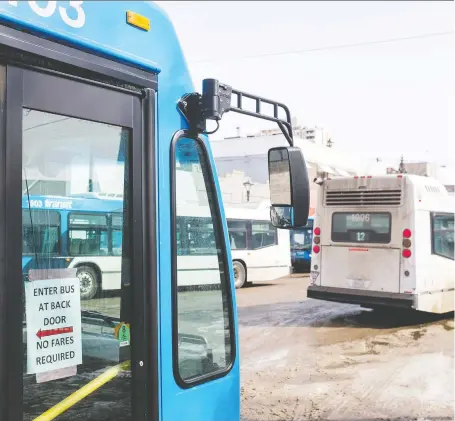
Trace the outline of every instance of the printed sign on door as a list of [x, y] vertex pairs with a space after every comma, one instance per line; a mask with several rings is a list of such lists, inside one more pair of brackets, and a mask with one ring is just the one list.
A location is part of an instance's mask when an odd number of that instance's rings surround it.
[[25, 283], [27, 338], [27, 374], [43, 373], [69, 367], [73, 367], [82, 363], [81, 319], [80, 296], [80, 284], [78, 278], [72, 278], [38, 280]]

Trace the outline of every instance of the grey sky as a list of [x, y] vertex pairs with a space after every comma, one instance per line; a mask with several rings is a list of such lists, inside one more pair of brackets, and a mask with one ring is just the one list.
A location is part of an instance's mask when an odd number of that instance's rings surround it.
[[[454, 2], [178, 2], [157, 2], [168, 12], [178, 32], [196, 87], [200, 91], [202, 78], [214, 77], [237, 88], [286, 103], [300, 123], [325, 127], [330, 131], [336, 147], [370, 156], [398, 159], [401, 153], [409, 160], [433, 160], [443, 164], [455, 164], [455, 75]], [[411, 40], [295, 54], [246, 59], [242, 57], [437, 33], [449, 31], [453, 34]], [[268, 123], [228, 113], [223, 120], [216, 137], [233, 136], [238, 125], [245, 134], [269, 127]]]

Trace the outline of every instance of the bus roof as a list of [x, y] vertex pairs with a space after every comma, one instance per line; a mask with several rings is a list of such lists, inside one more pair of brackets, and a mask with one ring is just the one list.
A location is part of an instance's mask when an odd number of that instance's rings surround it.
[[328, 185], [335, 185], [338, 187], [342, 185], [353, 186], [363, 182], [367, 185], [373, 185], [380, 188], [382, 183], [386, 187], [392, 183], [400, 179], [404, 181], [408, 184], [414, 185], [418, 188], [435, 187], [443, 194], [448, 193], [447, 190], [443, 184], [435, 178], [410, 174], [386, 174], [388, 175], [372, 176], [363, 176], [337, 177], [329, 178], [324, 182]]
[[[180, 46], [172, 24], [164, 11], [153, 2], [139, 1], [135, 2], [125, 1], [106, 2], [102, 1], [70, 2], [60, 2], [56, 6], [56, 2], [42, 2], [43, 4], [21, 1], [5, 1], [0, 3], [0, 20], [18, 29], [24, 29], [39, 36], [45, 35], [57, 41], [62, 41], [77, 48], [91, 51], [97, 54], [116, 59], [157, 73], [164, 69], [173, 69], [177, 64], [177, 69], [186, 68]], [[127, 24], [127, 11], [136, 13], [150, 20], [150, 27], [149, 31]], [[81, 3], [78, 5], [71, 5], [71, 3]]]

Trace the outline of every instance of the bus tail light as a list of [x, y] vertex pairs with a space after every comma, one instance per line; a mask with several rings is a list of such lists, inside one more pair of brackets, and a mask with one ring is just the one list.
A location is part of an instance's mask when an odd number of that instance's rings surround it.
[[407, 238], [405, 238], [402, 243], [403, 247], [408, 248], [411, 246], [411, 240]]
[[314, 234], [316, 235], [320, 235], [321, 231], [319, 227], [316, 227], [314, 230]]
[[402, 235], [403, 235], [403, 239], [402, 244], [404, 248], [402, 252], [402, 257], [407, 258], [411, 257], [411, 250], [409, 249], [411, 246], [411, 242], [410, 238], [412, 234], [411, 230], [407, 228], [405, 230], [404, 228]]
[[316, 255], [317, 254], [320, 252], [320, 248], [319, 245], [314, 245], [313, 247], [313, 251]]

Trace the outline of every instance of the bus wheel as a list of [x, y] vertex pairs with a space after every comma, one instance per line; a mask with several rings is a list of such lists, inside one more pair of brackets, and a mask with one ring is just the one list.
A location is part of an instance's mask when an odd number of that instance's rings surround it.
[[81, 266], [77, 268], [77, 276], [80, 282], [80, 292], [81, 300], [88, 300], [94, 298], [98, 290], [98, 277], [96, 271], [92, 268], [88, 266]]
[[241, 262], [237, 261], [233, 261], [233, 265], [235, 282], [235, 288], [238, 289], [244, 287], [246, 283], [246, 269], [244, 265]]

